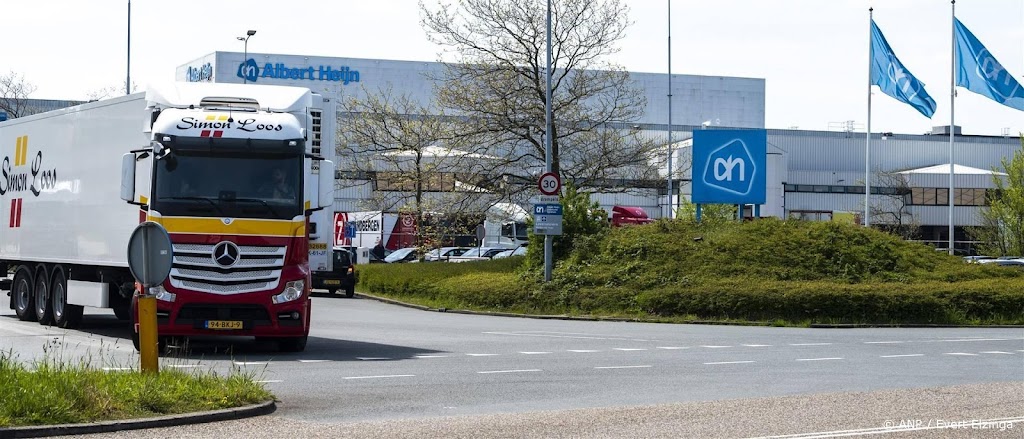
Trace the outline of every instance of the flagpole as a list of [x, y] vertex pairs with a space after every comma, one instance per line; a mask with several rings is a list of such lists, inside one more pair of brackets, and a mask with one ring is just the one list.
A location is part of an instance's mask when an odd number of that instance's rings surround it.
[[873, 62], [873, 58], [871, 54], [873, 48], [871, 23], [873, 20], [873, 8], [869, 8], [869, 37], [868, 76], [867, 105], [868, 109], [867, 118], [867, 128], [865, 154], [865, 187], [864, 210], [864, 219], [863, 223], [865, 227], [870, 227], [870, 214], [869, 205], [871, 185], [870, 184], [870, 151], [871, 129], [871, 99]]
[[954, 151], [955, 123], [954, 113], [956, 92], [955, 88], [956, 82], [956, 53], [955, 0], [951, 0], [951, 10], [952, 14], [951, 25], [951, 77], [950, 114], [949, 143], [949, 167], [948, 218], [949, 222], [948, 229], [949, 238], [948, 243], [948, 251], [950, 255], [954, 255], [954, 224], [953, 220], [954, 214]]

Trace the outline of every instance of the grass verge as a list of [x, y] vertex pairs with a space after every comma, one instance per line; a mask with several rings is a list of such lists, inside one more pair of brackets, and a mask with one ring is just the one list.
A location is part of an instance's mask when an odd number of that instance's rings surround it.
[[132, 368], [109, 367], [107, 371], [94, 366], [91, 358], [86, 357], [73, 362], [66, 362], [52, 352], [60, 351], [59, 340], [53, 340], [43, 358], [27, 364], [18, 361], [12, 351], [0, 352], [0, 417], [0, 428], [8, 427], [67, 424], [130, 419], [231, 408], [266, 402], [275, 397], [255, 380], [255, 373], [243, 373], [237, 370], [225, 377], [212, 371], [164, 369], [157, 374], [144, 373]]

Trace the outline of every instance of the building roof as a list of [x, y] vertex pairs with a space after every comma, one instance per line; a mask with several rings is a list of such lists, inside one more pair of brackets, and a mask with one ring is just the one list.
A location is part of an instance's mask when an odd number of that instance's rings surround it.
[[[943, 164], [901, 171], [898, 173], [905, 174], [950, 174], [950, 168], [948, 162], [947, 164]], [[967, 166], [954, 164], [953, 169], [953, 173], [956, 175], [1007, 175], [1007, 174], [990, 170], [981, 169]]]

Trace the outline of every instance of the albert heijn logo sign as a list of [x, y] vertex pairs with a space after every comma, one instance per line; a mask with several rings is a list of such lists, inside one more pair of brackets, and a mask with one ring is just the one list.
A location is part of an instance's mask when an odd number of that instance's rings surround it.
[[693, 184], [692, 199], [694, 203], [749, 204], [764, 204], [766, 200], [766, 150], [767, 138], [765, 130], [699, 130], [694, 132], [692, 179]]

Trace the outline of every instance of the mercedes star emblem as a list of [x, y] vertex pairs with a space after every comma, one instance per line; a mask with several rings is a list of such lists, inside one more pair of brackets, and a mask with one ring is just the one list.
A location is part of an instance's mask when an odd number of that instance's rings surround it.
[[217, 264], [223, 267], [229, 267], [233, 265], [238, 261], [240, 253], [238, 246], [231, 242], [225, 241], [216, 245], [213, 250], [212, 258]]

